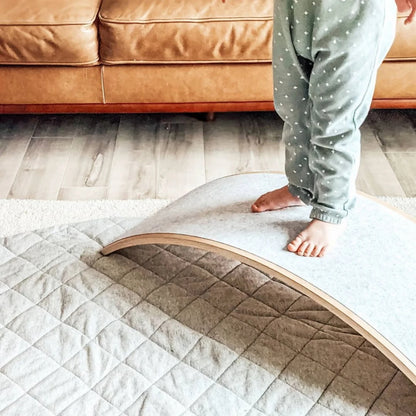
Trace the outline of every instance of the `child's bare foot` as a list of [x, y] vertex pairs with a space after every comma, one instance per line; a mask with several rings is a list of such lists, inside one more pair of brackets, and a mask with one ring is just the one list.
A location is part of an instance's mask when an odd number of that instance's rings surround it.
[[337, 224], [328, 223], [314, 218], [305, 229], [291, 242], [287, 246], [288, 250], [301, 256], [312, 257], [322, 257], [335, 244], [337, 239], [341, 235], [345, 228], [345, 223]]
[[283, 187], [267, 193], [261, 196], [252, 204], [251, 208], [252, 212], [261, 212], [280, 209], [293, 206], [298, 206], [305, 205], [299, 198], [291, 194], [288, 189], [287, 185]]

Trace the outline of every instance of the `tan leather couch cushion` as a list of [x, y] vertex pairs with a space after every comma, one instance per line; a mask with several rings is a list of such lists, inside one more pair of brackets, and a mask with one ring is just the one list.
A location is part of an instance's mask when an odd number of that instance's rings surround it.
[[404, 21], [409, 13], [407, 12], [399, 12], [398, 17], [396, 29], [396, 37], [394, 42], [385, 60], [416, 60], [416, 20], [410, 24], [404, 25]]
[[[272, 69], [270, 64], [262, 63], [258, 64], [205, 64], [183, 65], [139, 65], [103, 66], [103, 79], [105, 99], [105, 103], [176, 103], [223, 102], [273, 101], [273, 92]], [[415, 62], [405, 61], [401, 62], [384, 62], [379, 69], [374, 99], [408, 99], [416, 97], [416, 84], [414, 80]], [[217, 77], [220, 71], [222, 77]]]
[[104, 94], [106, 103], [181, 103], [204, 102], [226, 102], [265, 101], [272, 100], [272, 68], [270, 64], [246, 64], [205, 64], [183, 65], [138, 65], [104, 66], [103, 73]]
[[[103, 98], [101, 76], [102, 67], [98, 66], [83, 67], [55, 66], [12, 66], [0, 65], [0, 104], [34, 104], [103, 103]], [[6, 80], [6, 82], [1, 82], [1, 80]]]
[[[0, 80], [8, 80], [0, 84], [0, 103], [9, 104], [120, 103], [176, 103], [273, 101], [272, 69], [270, 64], [257, 64], [211, 64], [189, 65], [150, 65], [98, 66], [80, 68], [68, 67], [0, 66]], [[379, 69], [374, 99], [411, 99], [416, 97], [416, 84], [414, 80], [415, 63], [408, 61], [383, 63]], [[101, 88], [103, 80], [104, 95]], [[221, 70], [221, 77], [216, 76]]]
[[272, 22], [273, 0], [228, 0], [224, 3], [220, 0], [126, 0], [122, 1], [104, 0], [99, 15], [100, 20], [101, 54], [102, 61], [106, 63], [142, 63], [237, 62], [265, 62], [270, 60], [270, 50], [272, 31]]
[[[220, 0], [166, 0], [162, 1], [148, 0], [126, 0], [122, 1], [104, 0], [99, 14], [101, 43], [100, 47], [102, 62], [109, 64], [136, 63], [174, 63], [245, 62], [271, 62], [271, 45], [273, 25], [273, 0], [228, 0], [224, 3]], [[395, 60], [408, 59], [416, 59], [416, 22], [408, 26], [403, 26], [404, 16], [409, 13], [401, 12], [398, 19], [396, 40], [387, 58]]]
[[415, 70], [416, 72], [415, 62], [409, 61], [389, 61], [382, 64], [378, 70], [376, 86], [374, 94], [374, 99], [416, 99], [416, 93]]
[[34, 65], [41, 64], [80, 65], [78, 64], [91, 65], [98, 61], [98, 48], [97, 27], [95, 22], [101, 0], [0, 0], [0, 64]]

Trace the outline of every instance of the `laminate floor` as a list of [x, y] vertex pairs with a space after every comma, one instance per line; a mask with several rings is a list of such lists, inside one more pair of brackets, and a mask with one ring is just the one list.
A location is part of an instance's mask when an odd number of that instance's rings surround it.
[[[281, 135], [283, 123], [274, 112], [254, 112], [250, 113], [218, 113], [214, 121], [204, 121], [203, 115], [182, 114], [40, 115], [0, 115], [0, 198], [68, 200], [161, 198], [176, 198], [207, 181], [230, 174], [255, 171], [284, 171], [284, 148]], [[358, 189], [373, 195], [416, 197], [416, 110], [372, 110], [361, 128], [362, 138], [361, 164], [357, 184]]]

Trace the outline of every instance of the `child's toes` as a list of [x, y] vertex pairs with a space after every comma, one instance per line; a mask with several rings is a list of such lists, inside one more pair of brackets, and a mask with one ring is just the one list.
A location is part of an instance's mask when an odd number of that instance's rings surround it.
[[298, 235], [294, 240], [289, 243], [287, 247], [289, 251], [293, 252], [297, 252], [299, 247], [302, 243], [303, 242], [303, 238], [300, 236], [302, 235]]
[[312, 256], [310, 257], [314, 257], [318, 256], [322, 249], [322, 246], [318, 245], [316, 245], [312, 251], [310, 255]]
[[311, 243], [309, 243], [309, 244], [305, 250], [304, 252], [304, 256], [309, 257], [311, 256], [313, 251], [316, 247], [315, 244]]
[[264, 211], [267, 200], [265, 196], [266, 195], [263, 195], [257, 199], [252, 205], [251, 210], [252, 208], [252, 212], [260, 212]]
[[304, 241], [299, 247], [297, 251], [297, 254], [301, 256], [304, 256], [305, 254], [305, 252], [310, 244], [308, 241]]
[[327, 253], [328, 249], [328, 248], [329, 247], [326, 246], [322, 247], [322, 248], [318, 256], [318, 257], [322, 257]]

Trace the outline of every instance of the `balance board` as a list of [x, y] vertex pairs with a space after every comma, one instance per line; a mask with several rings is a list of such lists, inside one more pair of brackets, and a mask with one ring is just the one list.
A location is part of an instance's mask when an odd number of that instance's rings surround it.
[[104, 248], [101, 252], [106, 255], [123, 248], [147, 244], [173, 244], [200, 248], [233, 258], [260, 270], [300, 291], [331, 311], [361, 334], [384, 354], [416, 385], [416, 220], [363, 195], [358, 195], [356, 208], [349, 217], [347, 228], [334, 249], [323, 258], [312, 258], [302, 257], [287, 251], [286, 246], [309, 222], [310, 207], [296, 207], [261, 213], [251, 213], [250, 206], [263, 193], [286, 185], [285, 176], [277, 173], [251, 173], [231, 176], [215, 180], [192, 191], [147, 219]]

